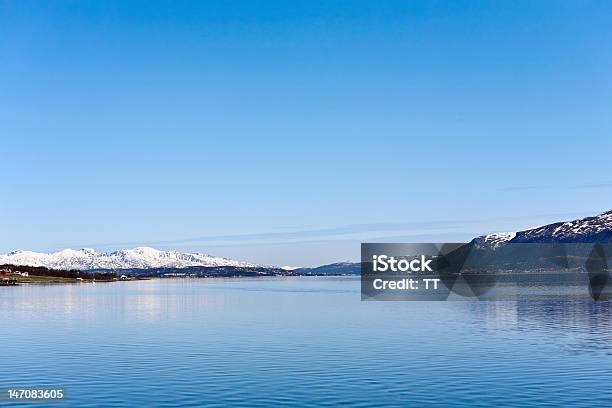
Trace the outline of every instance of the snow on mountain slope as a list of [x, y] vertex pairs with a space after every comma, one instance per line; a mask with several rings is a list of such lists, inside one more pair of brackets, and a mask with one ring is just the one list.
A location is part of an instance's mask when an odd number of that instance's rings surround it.
[[202, 266], [206, 267], [221, 266], [255, 267], [255, 264], [218, 257], [200, 253], [183, 253], [176, 251], [162, 251], [148, 247], [139, 247], [133, 249], [123, 250], [107, 253], [101, 253], [88, 248], [78, 250], [68, 249], [53, 253], [40, 253], [29, 251], [15, 251], [5, 255], [0, 255], [0, 264], [12, 264], [17, 265], [40, 266], [56, 269], [76, 269], [80, 270], [103, 269], [138, 269], [161, 268], [165, 267], [178, 268], [194, 266]]
[[473, 242], [482, 246], [496, 248], [511, 240], [516, 236], [516, 232], [503, 232], [499, 233], [496, 233], [483, 236], [474, 239]]
[[[102, 269], [125, 269], [178, 268], [194, 266], [215, 267], [223, 266], [256, 267], [261, 265], [198, 253], [183, 253], [176, 251], [163, 251], [147, 247], [140, 247], [132, 249], [123, 250], [107, 253], [102, 253], [86, 248], [77, 250], [67, 249], [53, 253], [40, 253], [29, 251], [16, 251], [0, 256], [0, 264], [39, 266], [57, 269], [77, 269], [81, 270]], [[612, 242], [612, 209], [599, 215], [566, 222], [560, 222], [522, 231], [491, 234], [475, 238], [472, 242], [480, 246], [495, 249], [507, 243], [599, 243]], [[328, 270], [354, 270], [358, 264], [340, 263], [323, 266]], [[317, 268], [299, 268], [295, 271], [306, 269], [315, 271]], [[293, 269], [286, 266], [287, 271]]]
[[518, 232], [511, 242], [518, 242], [525, 243], [529, 242], [548, 243], [579, 243], [612, 242], [612, 210], [603, 213], [599, 215], [566, 222], [555, 223], [532, 229]]
[[487, 235], [475, 238], [472, 242], [484, 247], [496, 248], [508, 242], [511, 243], [603, 243], [612, 242], [612, 209], [599, 215], [571, 221], [555, 223], [522, 231], [507, 233], [500, 233]]

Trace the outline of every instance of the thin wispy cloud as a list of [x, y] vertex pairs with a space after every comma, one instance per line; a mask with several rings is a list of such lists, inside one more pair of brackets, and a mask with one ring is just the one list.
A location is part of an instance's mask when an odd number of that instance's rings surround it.
[[501, 191], [511, 192], [514, 191], [542, 190], [550, 190], [557, 189], [561, 190], [566, 189], [603, 189], [612, 188], [612, 182], [605, 182], [601, 183], [584, 184], [572, 185], [563, 185], [559, 184], [555, 185], [535, 185], [517, 186], [502, 188]]
[[575, 189], [597, 189], [608, 188], [612, 188], [612, 182], [608, 183], [588, 184], [573, 186], [572, 186], [568, 188]]
[[551, 219], [556, 220], [569, 219], [590, 214], [582, 213], [555, 213], [516, 217], [499, 217], [476, 219], [454, 220], [437, 220], [391, 223], [378, 223], [356, 224], [326, 228], [299, 229], [292, 231], [283, 231], [237, 234], [213, 235], [205, 235], [167, 240], [122, 241], [119, 242], [91, 243], [77, 246], [82, 247], [106, 248], [115, 247], [152, 246], [165, 247], [188, 247], [226, 245], [238, 246], [243, 245], [270, 244], [286, 242], [298, 243], [303, 242], [316, 242], [346, 240], [365, 241], [385, 237], [401, 237], [405, 239], [416, 239], [424, 237], [441, 237], [460, 234], [465, 235], [465, 231], [477, 231], [488, 232], [492, 224], [500, 224], [510, 222], [517, 222], [516, 227], [520, 229], [522, 223], [532, 220], [542, 220]]

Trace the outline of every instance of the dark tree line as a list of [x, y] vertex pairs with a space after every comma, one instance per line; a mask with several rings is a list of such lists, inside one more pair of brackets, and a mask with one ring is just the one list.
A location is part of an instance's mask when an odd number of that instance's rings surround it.
[[69, 278], [77, 279], [75, 278], [102, 280], [112, 280], [117, 278], [117, 274], [112, 272], [89, 272], [77, 270], [71, 270], [51, 269], [44, 267], [25, 266], [19, 265], [3, 264], [5, 265], [0, 265], [0, 272], [5, 271], [11, 273], [19, 273], [28, 272], [29, 275], [54, 277]]

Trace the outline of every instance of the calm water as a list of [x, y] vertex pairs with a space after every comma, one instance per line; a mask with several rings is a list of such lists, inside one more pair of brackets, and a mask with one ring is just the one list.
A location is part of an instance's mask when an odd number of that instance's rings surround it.
[[580, 290], [568, 294], [566, 302], [557, 298], [530, 300], [528, 293], [514, 301], [400, 302], [360, 302], [359, 280], [352, 278], [284, 278], [260, 280], [162, 280], [75, 285], [0, 287], [0, 306], [3, 320], [0, 326], [0, 388], [24, 386], [59, 386], [67, 388], [66, 406], [162, 406], [293, 405], [418, 406], [431, 403], [447, 406], [612, 406], [612, 308], [610, 302], [593, 302]]

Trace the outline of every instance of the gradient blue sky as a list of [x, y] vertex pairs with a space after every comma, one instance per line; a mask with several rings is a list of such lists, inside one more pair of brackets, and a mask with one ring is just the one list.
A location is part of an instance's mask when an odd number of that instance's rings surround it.
[[1, 148], [0, 253], [19, 248], [45, 251], [84, 246], [105, 250], [142, 245], [203, 252], [273, 264], [309, 265], [358, 257], [360, 241], [454, 241], [497, 230], [517, 229], [612, 209], [612, 52], [612, 3], [603, 1], [277, 1], [0, 1], [0, 128]]

